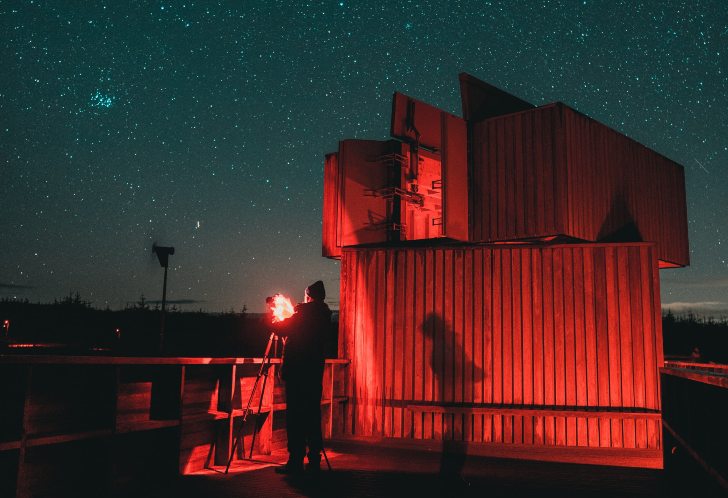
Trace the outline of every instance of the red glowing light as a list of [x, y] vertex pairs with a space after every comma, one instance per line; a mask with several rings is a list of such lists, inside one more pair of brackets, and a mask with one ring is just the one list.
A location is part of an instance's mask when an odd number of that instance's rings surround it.
[[273, 315], [273, 323], [281, 322], [291, 317], [294, 313], [294, 306], [289, 298], [281, 294], [275, 294], [269, 304], [269, 307]]

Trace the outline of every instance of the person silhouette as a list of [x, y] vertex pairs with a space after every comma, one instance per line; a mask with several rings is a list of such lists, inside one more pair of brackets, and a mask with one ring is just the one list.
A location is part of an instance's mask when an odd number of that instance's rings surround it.
[[330, 330], [331, 311], [325, 303], [325, 289], [322, 281], [317, 281], [305, 289], [305, 302], [297, 305], [294, 313], [290, 318], [272, 325], [276, 334], [286, 338], [286, 343], [281, 372], [281, 377], [285, 383], [287, 448], [289, 455], [287, 463], [283, 466], [276, 468], [276, 472], [286, 474], [295, 474], [303, 472], [303, 461], [308, 446], [308, 463], [306, 470], [313, 472], [319, 471], [323, 441], [321, 427], [321, 410], [320, 406], [326, 347]]

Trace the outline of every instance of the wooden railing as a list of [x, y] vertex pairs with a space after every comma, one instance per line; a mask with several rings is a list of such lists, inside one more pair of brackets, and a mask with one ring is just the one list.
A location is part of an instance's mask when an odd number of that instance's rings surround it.
[[728, 417], [728, 365], [681, 361], [665, 361], [665, 366], [661, 369], [662, 386], [663, 424], [666, 431], [676, 442], [687, 453], [728, 492], [728, 459], [726, 455], [728, 448], [728, 425], [725, 421]]
[[[74, 496], [97, 490], [104, 490], [137, 480], [147, 471], [157, 478], [225, 466], [235, 436], [239, 434], [243, 415], [262, 362], [262, 358], [202, 358], [0, 355], [0, 496]], [[236, 460], [249, 455], [253, 430], [257, 430], [252, 456], [264, 455], [285, 446], [284, 387], [275, 374], [280, 359], [272, 359], [264, 393], [260, 382], [236, 454]], [[330, 438], [341, 433], [346, 389], [345, 360], [331, 359], [326, 361], [322, 407], [323, 436]]]

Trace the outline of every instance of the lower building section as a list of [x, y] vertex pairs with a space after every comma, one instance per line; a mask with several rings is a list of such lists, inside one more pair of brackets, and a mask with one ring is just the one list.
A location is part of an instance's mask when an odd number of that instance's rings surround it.
[[350, 359], [349, 408], [344, 428], [347, 436], [401, 441], [406, 444], [427, 445], [433, 442], [468, 453], [546, 460], [661, 468], [662, 460], [659, 366], [663, 363], [657, 261], [651, 243], [532, 246], [474, 246], [344, 249], [342, 262], [339, 354]]

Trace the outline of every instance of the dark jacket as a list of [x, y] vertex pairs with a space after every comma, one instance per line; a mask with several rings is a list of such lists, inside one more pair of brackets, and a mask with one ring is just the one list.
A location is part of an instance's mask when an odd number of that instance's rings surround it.
[[287, 338], [282, 369], [282, 376], [284, 380], [293, 376], [300, 376], [320, 378], [323, 372], [326, 347], [331, 329], [331, 312], [328, 306], [322, 301], [313, 301], [297, 305], [294, 315], [285, 321], [274, 324], [274, 328], [277, 334]]

